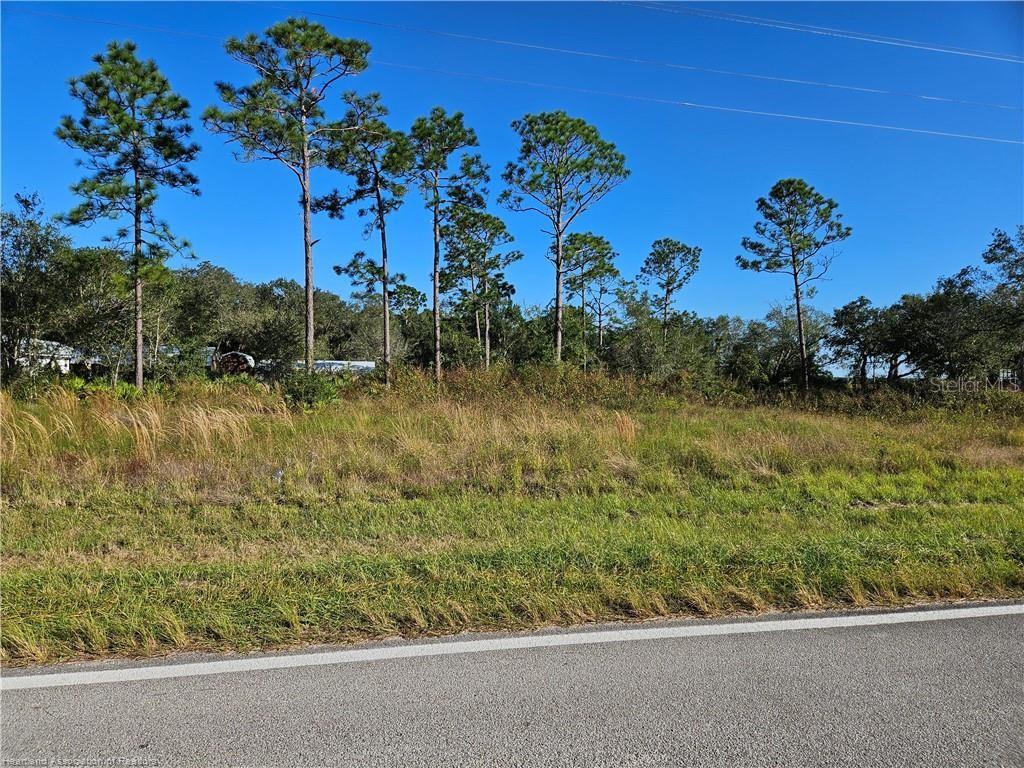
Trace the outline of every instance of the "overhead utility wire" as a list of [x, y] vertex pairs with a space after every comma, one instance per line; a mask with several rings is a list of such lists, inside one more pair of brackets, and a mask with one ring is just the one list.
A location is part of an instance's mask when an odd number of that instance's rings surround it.
[[878, 34], [803, 23], [727, 12], [716, 9], [690, 8], [678, 4], [672, 6], [673, 10], [709, 16], [730, 18], [730, 19], [779, 25], [790, 28], [794, 31], [827, 32], [892, 43], [903, 43], [956, 54], [969, 54], [1007, 58], [1024, 61], [1024, 59], [1016, 54], [975, 49], [927, 42]]
[[683, 14], [752, 25], [814, 34], [826, 36], [962, 56], [1014, 63], [1024, 65], [1024, 57], [1011, 54], [967, 49], [871, 34], [758, 17], [748, 16], [712, 10], [679, 6], [668, 7], [654, 4], [627, 2], [618, 2], [619, 5], [676, 14]]
[[[482, 80], [529, 87], [551, 89], [683, 107], [797, 120], [812, 122], [868, 128], [1006, 144], [1024, 145], [1024, 141], [993, 137], [896, 126], [747, 109], [628, 94], [492, 76], [430, 68], [422, 66], [375, 60], [375, 64], [387, 67]], [[65, 15], [19, 8], [14, 12], [46, 16], [76, 21], [129, 28], [220, 41], [221, 37], [203, 33]]]
[[207, 39], [219, 42], [224, 40], [223, 36], [185, 30], [138, 24], [127, 22], [90, 18], [24, 8], [16, 5], [8, 5], [7, 10], [12, 13], [19, 14], [25, 14], [93, 24], [169, 34], [202, 39]]
[[799, 115], [706, 104], [686, 101], [644, 96], [530, 81], [513, 79], [425, 67], [377, 60], [376, 64], [397, 68], [422, 71], [451, 76], [463, 77], [531, 87], [537, 87], [646, 102], [709, 110], [806, 121], [812, 122], [870, 128], [954, 138], [966, 139], [1024, 146], [1024, 141], [1018, 140], [924, 129], [912, 128], [864, 122]]
[[[358, 18], [302, 9], [301, 13], [342, 21], [422, 34], [570, 55], [596, 59], [622, 62], [719, 75], [851, 91], [865, 93], [913, 98], [930, 101], [1021, 111], [1023, 106], [992, 103], [948, 97], [917, 94], [864, 86], [860, 86], [721, 69], [575, 49], [488, 37]], [[267, 4], [273, 7], [284, 10], [283, 6]]]
[[[658, 66], [668, 68], [769, 81], [853, 91], [858, 92], [914, 98], [929, 101], [1020, 111], [1024, 110], [1022, 106], [985, 102], [947, 97], [916, 94], [862, 86], [858, 86], [718, 69], [646, 59], [585, 51], [443, 31], [334, 15], [320, 12], [305, 11], [311, 15], [405, 31], [546, 51], [592, 58]], [[220, 39], [214, 35], [96, 19], [91, 19], [50, 12], [18, 9], [22, 13], [114, 26], [162, 32], [206, 39]], [[268, 3], [258, 4], [279, 8]]]

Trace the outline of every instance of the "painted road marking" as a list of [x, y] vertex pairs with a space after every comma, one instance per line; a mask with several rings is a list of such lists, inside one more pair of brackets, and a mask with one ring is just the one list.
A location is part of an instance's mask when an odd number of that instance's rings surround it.
[[234, 658], [204, 662], [155, 664], [148, 666], [5, 676], [0, 679], [0, 691], [147, 680], [332, 665], [349, 663], [498, 651], [700, 637], [821, 629], [832, 629], [964, 619], [1024, 614], [1024, 604], [1014, 604], [906, 611], [887, 613], [844, 615], [727, 623], [648, 627], [603, 631], [587, 631], [504, 637], [294, 654], [286, 654], [253, 658]]

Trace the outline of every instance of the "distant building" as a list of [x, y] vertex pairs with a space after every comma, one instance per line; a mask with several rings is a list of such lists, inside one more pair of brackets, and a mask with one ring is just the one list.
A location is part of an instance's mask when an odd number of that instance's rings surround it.
[[[62, 343], [43, 339], [32, 339], [23, 344], [16, 360], [19, 366], [31, 372], [46, 369], [56, 370], [65, 375], [72, 373], [88, 375], [101, 368], [101, 360]], [[208, 370], [231, 374], [254, 373], [268, 365], [269, 361], [257, 362], [251, 355], [238, 351], [218, 353], [215, 347], [204, 347], [200, 352]], [[321, 373], [362, 375], [375, 370], [375, 361], [315, 360], [314, 370]], [[161, 345], [158, 350], [159, 355], [165, 358], [173, 358], [181, 355], [181, 350], [171, 345]], [[122, 357], [122, 363], [130, 366], [130, 360], [127, 356], [130, 350], [115, 348], [114, 353]], [[303, 360], [294, 361], [294, 370], [302, 370], [306, 366]], [[144, 353], [148, 359], [148, 348]]]
[[67, 374], [71, 372], [73, 366], [77, 367], [83, 365], [88, 366], [96, 363], [96, 360], [69, 346], [56, 341], [41, 339], [30, 339], [21, 345], [16, 361], [19, 366], [31, 372], [43, 369], [54, 369], [63, 374]]
[[[314, 360], [314, 369], [316, 372], [337, 374], [342, 373], [353, 373], [359, 375], [369, 373], [375, 370], [375, 361], [320, 360]], [[303, 370], [306, 363], [302, 360], [296, 360], [293, 366], [295, 370]]]

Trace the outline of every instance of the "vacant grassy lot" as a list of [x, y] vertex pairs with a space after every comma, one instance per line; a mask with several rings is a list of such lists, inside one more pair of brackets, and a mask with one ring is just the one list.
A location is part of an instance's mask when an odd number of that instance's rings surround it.
[[290, 410], [277, 392], [237, 385], [193, 384], [126, 404], [98, 393], [81, 400], [59, 389], [33, 404], [3, 400], [2, 656], [10, 664], [110, 654], [151, 654], [177, 648], [255, 648], [276, 644], [686, 613], [908, 602], [921, 599], [1024, 595], [1024, 420], [1008, 416], [904, 414], [897, 420], [823, 415], [779, 409], [694, 406], [620, 390], [612, 396], [540, 397], [504, 387], [496, 393], [466, 386], [440, 399], [423, 387], [354, 394], [310, 413]]

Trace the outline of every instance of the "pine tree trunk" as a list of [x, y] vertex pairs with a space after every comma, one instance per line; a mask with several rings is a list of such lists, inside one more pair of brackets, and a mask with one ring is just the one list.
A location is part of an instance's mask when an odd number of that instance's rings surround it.
[[381, 247], [382, 290], [383, 326], [384, 331], [383, 352], [383, 361], [385, 376], [385, 385], [390, 387], [391, 381], [391, 365], [392, 361], [391, 350], [390, 302], [388, 252], [385, 219], [380, 184], [378, 180], [375, 184], [375, 191], [377, 207], [378, 227], [380, 235]]
[[440, 206], [436, 194], [433, 206], [433, 328], [434, 354], [434, 374], [436, 383], [440, 384], [442, 376], [441, 339], [440, 294], [439, 288], [440, 272]]
[[310, 167], [308, 152], [308, 145], [304, 142], [302, 153], [302, 193], [305, 281], [305, 368], [308, 374], [314, 372], [314, 283], [311, 222]]
[[135, 346], [134, 354], [135, 366], [135, 386], [142, 390], [144, 383], [143, 324], [143, 289], [141, 276], [142, 258], [142, 214], [141, 205], [142, 191], [141, 182], [137, 169], [134, 173], [134, 207], [133, 214], [134, 236], [133, 272], [134, 302]]
[[153, 349], [151, 355], [151, 373], [158, 378], [159, 374], [158, 366], [159, 364], [159, 356], [161, 333], [161, 313], [158, 313], [156, 318], [155, 331], [153, 337]]
[[670, 292], [666, 290], [663, 302], [662, 318], [663, 332], [663, 341], [667, 343], [668, 327], [668, 317], [670, 298]]
[[794, 284], [794, 294], [797, 319], [799, 349], [801, 368], [801, 384], [802, 390], [806, 393], [809, 389], [809, 375], [807, 355], [802, 310], [802, 299], [797, 270], [794, 268], [793, 274]]
[[583, 370], [587, 371], [587, 348], [586, 341], [587, 319], [586, 315], [585, 286], [581, 285], [581, 340], [582, 348]]
[[603, 351], [604, 347], [604, 334], [603, 311], [603, 294], [599, 289], [597, 303], [598, 340], [598, 347], [599, 351]]
[[563, 313], [563, 249], [561, 225], [560, 221], [556, 221], [555, 232], [555, 339], [554, 351], [556, 363], [560, 363], [562, 359]]
[[[490, 304], [489, 300], [485, 300], [484, 307], [484, 364], [485, 370], [489, 370], [491, 353], [490, 324]], [[488, 289], [488, 283], [485, 275], [483, 282], [484, 295], [487, 295]]]
[[482, 348], [483, 343], [481, 329], [479, 302], [479, 297], [477, 291], [477, 279], [471, 271], [470, 276], [470, 286], [473, 299], [475, 331], [478, 347]]

